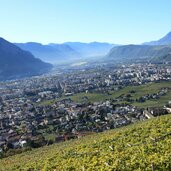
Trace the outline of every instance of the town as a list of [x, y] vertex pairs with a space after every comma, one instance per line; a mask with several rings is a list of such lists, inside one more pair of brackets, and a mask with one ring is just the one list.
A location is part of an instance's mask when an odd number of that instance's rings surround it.
[[[22, 151], [72, 139], [79, 138], [83, 136], [111, 129], [117, 128], [121, 126], [144, 120], [171, 112], [171, 98], [169, 99], [171, 91], [171, 66], [167, 65], [161, 65], [145, 63], [141, 64], [126, 64], [122, 65], [104, 64], [93, 66], [86, 65], [80, 68], [72, 67], [66, 70], [62, 69], [47, 75], [39, 76], [26, 79], [1, 82], [0, 87], [0, 157], [5, 157]], [[153, 90], [145, 92], [141, 95], [136, 95], [138, 86], [152, 86], [158, 85], [157, 91], [153, 92]], [[161, 105], [144, 105], [148, 101], [159, 101], [163, 98]]]

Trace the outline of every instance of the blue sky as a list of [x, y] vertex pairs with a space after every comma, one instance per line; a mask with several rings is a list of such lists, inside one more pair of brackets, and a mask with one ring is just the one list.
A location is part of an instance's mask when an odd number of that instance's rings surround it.
[[0, 36], [12, 42], [26, 42], [31, 41], [40, 42], [46, 44], [51, 42], [60, 43], [70, 41], [93, 42], [91, 41], [110, 42], [120, 44], [140, 43], [151, 40], [156, 40], [171, 31], [171, 24], [170, 20], [171, 16], [171, 0], [0, 0]]

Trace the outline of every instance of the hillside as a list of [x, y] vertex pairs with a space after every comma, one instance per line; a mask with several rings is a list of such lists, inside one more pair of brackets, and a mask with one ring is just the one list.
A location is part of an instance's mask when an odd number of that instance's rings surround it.
[[131, 125], [121, 128], [97, 134], [90, 135], [79, 139], [80, 140], [72, 140], [61, 144], [57, 144], [34, 150], [14, 156], [0, 160], [0, 165], [1, 171], [36, 170], [82, 170], [101, 170], [105, 171], [110, 170], [171, 170], [171, 162], [170, 158], [171, 154], [171, 115], [165, 115], [142, 122]]
[[38, 43], [32, 42], [28, 42], [30, 43], [15, 43], [17, 46], [24, 50], [30, 51], [34, 56], [44, 61], [52, 63], [58, 63], [62, 62], [76, 59], [80, 58], [80, 54], [78, 53], [68, 45], [64, 44], [51, 44], [45, 45]]
[[169, 52], [169, 54], [162, 56], [158, 57], [154, 57], [151, 61], [151, 62], [156, 63], [171, 63], [171, 55]]
[[167, 35], [162, 38], [158, 40], [144, 43], [146, 45], [171, 45], [171, 33], [170, 31]]
[[107, 58], [107, 59], [120, 60], [140, 59], [145, 59], [149, 60], [155, 57], [158, 57], [166, 55], [170, 53], [171, 53], [171, 47], [169, 46], [157, 46], [139, 45], [128, 45], [124, 46], [121, 46], [112, 48], [110, 52], [108, 53]]
[[16, 78], [20, 78], [26, 76], [31, 76], [41, 74], [47, 71], [52, 67], [50, 64], [42, 62], [42, 61], [34, 57], [30, 52], [24, 51], [19, 48], [18, 47], [2, 38], [0, 38], [0, 80], [12, 79]]

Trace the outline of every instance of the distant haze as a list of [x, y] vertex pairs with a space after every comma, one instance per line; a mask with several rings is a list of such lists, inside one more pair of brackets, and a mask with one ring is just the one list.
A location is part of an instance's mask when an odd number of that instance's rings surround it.
[[44, 45], [40, 43], [32, 42], [28, 42], [30, 43], [15, 43], [17, 46], [24, 50], [29, 51], [36, 57], [44, 61], [52, 63], [65, 63], [70, 61], [80, 60], [94, 57], [98, 57], [105, 56], [114, 46], [118, 46], [117, 45], [106, 43], [94, 42], [90, 43], [70, 42], [69, 42], [62, 44], [57, 44], [53, 43], [46, 45]]

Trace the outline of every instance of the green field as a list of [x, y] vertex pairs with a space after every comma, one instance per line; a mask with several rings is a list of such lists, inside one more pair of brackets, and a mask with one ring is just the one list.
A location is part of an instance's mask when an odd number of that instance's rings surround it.
[[138, 122], [135, 124], [120, 128], [114, 130], [106, 131], [102, 133], [95, 134], [84, 137], [77, 140], [70, 140], [70, 141], [41, 148], [0, 160], [0, 170], [3, 171], [69, 171], [84, 171], [111, 171], [116, 170], [120, 171], [124, 170], [130, 171], [135, 170], [140, 171], [144, 170], [151, 171], [153, 167], [156, 171], [163, 170], [171, 170], [171, 115], [165, 115], [142, 122]]
[[[81, 102], [86, 101], [82, 98], [86, 96], [90, 102], [97, 102], [104, 101], [107, 99], [114, 99], [118, 97], [123, 94], [129, 94], [130, 91], [134, 90], [135, 92], [134, 94], [130, 94], [132, 95], [132, 99], [135, 100], [140, 97], [149, 94], [157, 93], [159, 92], [161, 88], [171, 88], [171, 82], [161, 82], [159, 83], [149, 83], [144, 85], [138, 86], [128, 86], [118, 91], [111, 91], [110, 93], [111, 95], [106, 94], [90, 93], [79, 93], [72, 96], [64, 97], [59, 98], [54, 100], [47, 100], [40, 103], [42, 105], [50, 105], [56, 102], [57, 101], [68, 98], [70, 98], [75, 102]], [[143, 103], [140, 103], [134, 102], [130, 104], [134, 105], [140, 107], [141, 107], [162, 106], [168, 103], [169, 100], [171, 100], [171, 90], [169, 90], [167, 94], [164, 96], [163, 96], [156, 100], [147, 100], [147, 101]]]

